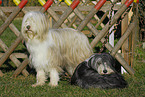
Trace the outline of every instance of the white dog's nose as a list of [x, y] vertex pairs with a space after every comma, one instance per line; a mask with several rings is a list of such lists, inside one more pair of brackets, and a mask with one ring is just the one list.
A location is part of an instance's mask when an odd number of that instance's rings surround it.
[[30, 29], [30, 25], [28, 25], [25, 27], [29, 30]]

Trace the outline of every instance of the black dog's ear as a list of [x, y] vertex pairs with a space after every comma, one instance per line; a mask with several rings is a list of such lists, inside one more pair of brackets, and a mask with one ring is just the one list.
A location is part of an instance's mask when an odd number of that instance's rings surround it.
[[110, 61], [113, 67], [115, 67], [115, 60], [113, 56], [109, 55], [110, 59]]
[[92, 68], [96, 70], [96, 65], [95, 67], [96, 62], [100, 62], [101, 60], [100, 54], [96, 53], [97, 54], [93, 54], [89, 59], [87, 65], [88, 63], [89, 68]]
[[111, 64], [113, 68], [114, 66], [115, 68], [115, 60], [113, 56], [108, 53], [104, 53], [107, 57], [107, 58]]
[[88, 64], [89, 67], [90, 65], [90, 64], [94, 64], [93, 61], [94, 63], [94, 59], [98, 56], [98, 54], [94, 54], [92, 55], [86, 60]]
[[115, 72], [121, 72], [121, 65], [114, 57], [109, 54], [108, 55], [109, 60], [111, 63], [112, 68], [113, 67]]
[[93, 67], [91, 66], [95, 64], [95, 58], [93, 57], [91, 57], [86, 64], [87, 64], [89, 68]]

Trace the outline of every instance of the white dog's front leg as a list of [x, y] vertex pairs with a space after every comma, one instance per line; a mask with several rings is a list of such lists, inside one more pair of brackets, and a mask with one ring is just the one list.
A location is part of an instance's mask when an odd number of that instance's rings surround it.
[[44, 71], [42, 70], [38, 70], [37, 72], [36, 79], [37, 77], [37, 82], [36, 83], [32, 85], [32, 87], [41, 86], [39, 85], [44, 85], [46, 80], [46, 75]]
[[52, 86], [58, 86], [59, 76], [59, 74], [56, 69], [52, 69], [50, 72], [50, 81], [49, 85]]

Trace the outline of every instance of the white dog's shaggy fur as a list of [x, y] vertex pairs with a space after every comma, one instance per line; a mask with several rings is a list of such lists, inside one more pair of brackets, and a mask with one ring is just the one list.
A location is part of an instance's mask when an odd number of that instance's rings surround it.
[[78, 64], [88, 58], [93, 52], [91, 47], [86, 36], [82, 33], [77, 30], [71, 29], [72, 28], [58, 29], [50, 29], [49, 27], [49, 23], [48, 19], [43, 13], [39, 12], [31, 11], [33, 12], [28, 12], [24, 17], [22, 23], [21, 33], [24, 38], [28, 50], [30, 54], [30, 58], [32, 66], [36, 69], [37, 75], [36, 74], [37, 79], [37, 83], [31, 86], [43, 85], [45, 82], [47, 78], [47, 76], [48, 74], [50, 78], [50, 82], [49, 85], [52, 86], [56, 86], [58, 85], [59, 77], [59, 73], [63, 72], [64, 67], [70, 75], [72, 75], [74, 71], [74, 70]]

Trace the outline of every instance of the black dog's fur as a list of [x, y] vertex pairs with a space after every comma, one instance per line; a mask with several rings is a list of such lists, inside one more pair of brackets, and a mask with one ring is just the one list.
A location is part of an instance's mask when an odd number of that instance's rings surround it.
[[[113, 67], [114, 67], [115, 63], [114, 58], [110, 55], [106, 53], [101, 53], [103, 54], [95, 54], [93, 55], [88, 59], [79, 64], [76, 69], [71, 79], [71, 84], [73, 85], [77, 85], [81, 87], [82, 88], [101, 88], [105, 89], [112, 88], [125, 88], [127, 86], [127, 82], [124, 79], [122, 75], [117, 72], [116, 71]], [[102, 58], [100, 59], [104, 62], [102, 63], [106, 62], [110, 69], [114, 71], [109, 74], [108, 75], [105, 71], [106, 74], [99, 74], [98, 70], [97, 65], [100, 65], [97, 63], [98, 59], [98, 58]]]

